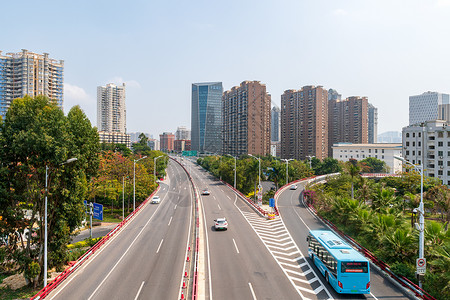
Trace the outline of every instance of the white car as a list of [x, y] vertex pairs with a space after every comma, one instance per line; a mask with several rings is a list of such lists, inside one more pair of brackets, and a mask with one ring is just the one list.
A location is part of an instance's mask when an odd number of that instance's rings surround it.
[[204, 195], [210, 195], [210, 191], [208, 189], [204, 189], [201, 194]]
[[161, 201], [159, 196], [153, 196], [152, 200], [151, 201], [152, 204], [159, 204], [160, 202]]
[[227, 222], [226, 218], [219, 218], [215, 220], [214, 219], [215, 225], [215, 230], [227, 230], [228, 226], [228, 222]]
[[290, 190], [296, 190], [297, 189], [297, 185], [294, 184], [290, 186]]

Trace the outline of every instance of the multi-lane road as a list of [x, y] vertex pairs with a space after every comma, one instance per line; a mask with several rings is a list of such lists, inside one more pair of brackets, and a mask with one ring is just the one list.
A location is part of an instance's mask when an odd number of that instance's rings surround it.
[[[282, 219], [270, 220], [260, 216], [228, 187], [191, 161], [185, 159], [180, 162], [191, 175], [199, 200], [199, 229], [200, 233], [198, 299], [350, 299], [351, 297], [336, 294], [307, 258], [306, 236], [309, 229], [324, 228], [322, 224], [301, 205], [298, 200], [301, 187], [296, 191], [289, 190], [282, 192], [278, 200]], [[195, 194], [186, 173], [178, 163], [171, 161], [167, 169], [168, 176], [157, 193], [162, 199], [161, 204], [148, 204], [117, 234], [103, 247], [50, 294], [46, 299], [180, 299], [185, 271], [188, 267], [186, 261], [187, 248], [192, 237], [192, 230], [196, 225], [193, 206]], [[372, 294], [355, 298], [361, 299], [408, 299], [380, 275], [372, 271]], [[214, 220], [221, 217], [227, 218], [229, 226], [227, 231], [214, 231]], [[210, 195], [200, 195], [200, 191], [209, 188]]]

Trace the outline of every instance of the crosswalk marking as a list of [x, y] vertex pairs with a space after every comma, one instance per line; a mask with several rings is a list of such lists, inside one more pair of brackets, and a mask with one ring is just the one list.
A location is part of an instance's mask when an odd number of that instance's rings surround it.
[[[296, 289], [302, 299], [331, 299], [332, 297], [311, 266], [299, 249], [293, 240], [282, 219], [268, 220], [254, 212], [244, 211], [241, 210], [241, 213], [262, 241], [282, 269], [285, 274]], [[315, 288], [312, 287], [313, 282]]]

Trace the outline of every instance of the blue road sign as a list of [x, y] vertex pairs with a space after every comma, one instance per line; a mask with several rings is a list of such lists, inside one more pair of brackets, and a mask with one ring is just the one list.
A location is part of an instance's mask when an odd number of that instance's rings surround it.
[[97, 203], [93, 203], [93, 217], [98, 220], [103, 221], [103, 205]]
[[270, 207], [274, 207], [275, 205], [275, 199], [274, 198], [270, 198], [269, 201], [269, 205]]

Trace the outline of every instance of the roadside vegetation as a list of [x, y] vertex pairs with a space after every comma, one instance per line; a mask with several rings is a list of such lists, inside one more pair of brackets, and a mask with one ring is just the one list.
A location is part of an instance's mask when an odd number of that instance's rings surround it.
[[[150, 150], [144, 135], [132, 151], [122, 145], [108, 144], [100, 144], [97, 129], [91, 123], [80, 107], [74, 106], [66, 117], [62, 110], [46, 98], [41, 96], [33, 98], [27, 96], [13, 101], [4, 118], [0, 119], [0, 280], [14, 274], [24, 274], [28, 287], [23, 288], [23, 293], [19, 291], [12, 291], [7, 288], [0, 289], [0, 299], [19, 298], [31, 291], [35, 292], [42, 287], [44, 271], [44, 203], [47, 196], [48, 208], [48, 268], [61, 271], [68, 261], [74, 260], [84, 251], [67, 248], [73, 233], [80, 228], [85, 216], [84, 200], [104, 204], [105, 216], [109, 221], [120, 221], [122, 217], [122, 202], [125, 198], [125, 215], [132, 211], [133, 191], [133, 161], [148, 156], [136, 163], [136, 207], [156, 189], [154, 173], [154, 157], [163, 155], [156, 163], [156, 177], [164, 177], [168, 159], [162, 152]], [[46, 189], [46, 170], [48, 184]], [[95, 241], [90, 240], [89, 247]]]
[[[420, 174], [410, 169], [399, 177], [388, 177], [378, 180], [365, 179], [358, 174], [365, 166], [355, 161], [350, 161], [344, 166], [344, 171], [340, 176], [330, 179], [325, 183], [308, 187], [305, 191], [305, 199], [317, 209], [319, 214], [332, 222], [341, 230], [356, 240], [380, 259], [389, 264], [395, 273], [406, 277], [417, 284], [415, 275], [415, 263], [418, 256], [418, 232], [414, 227], [414, 223], [418, 222], [419, 217], [413, 210], [419, 206], [420, 198]], [[435, 178], [425, 177], [424, 182], [425, 228], [425, 256], [427, 260], [427, 272], [423, 281], [423, 286], [425, 290], [437, 299], [450, 299], [450, 232], [447, 227], [450, 216], [450, 191], [448, 187], [442, 184]]]

